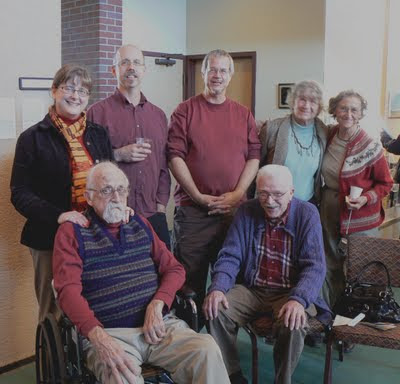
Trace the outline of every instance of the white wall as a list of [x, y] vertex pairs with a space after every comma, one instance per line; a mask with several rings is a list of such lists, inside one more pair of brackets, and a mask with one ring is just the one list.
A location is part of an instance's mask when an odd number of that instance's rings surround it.
[[186, 0], [123, 0], [123, 44], [131, 43], [139, 46], [142, 50], [159, 52], [184, 54], [186, 50]]
[[256, 104], [255, 114], [257, 119], [275, 118], [286, 114], [287, 110], [277, 110], [276, 89], [278, 83], [296, 82], [303, 79], [313, 79], [323, 82], [324, 42], [324, 0], [249, 0], [245, 1], [233, 0], [187, 0], [187, 54], [200, 54], [216, 48], [221, 48], [232, 52], [243, 51], [257, 51]]
[[[60, 1], [48, 0], [37, 2], [23, 0], [7, 3], [0, 14], [0, 49], [2, 56], [0, 63], [0, 98], [12, 98], [15, 102], [16, 135], [22, 131], [23, 104], [32, 101], [36, 106], [30, 111], [32, 116], [41, 115], [49, 103], [48, 92], [18, 91], [18, 76], [52, 77], [60, 65], [61, 59], [61, 18]], [[0, 139], [0, 293], [0, 366], [34, 355], [34, 336], [37, 320], [37, 308], [33, 285], [33, 271], [31, 258], [26, 247], [19, 245], [19, 239], [24, 219], [15, 211], [10, 202], [9, 182], [16, 139]], [[1, 112], [0, 121], [4, 118], [4, 113]]]
[[325, 56], [324, 73], [326, 94], [331, 96], [336, 95], [340, 90], [353, 89], [361, 93], [368, 100], [368, 111], [362, 122], [362, 126], [372, 135], [378, 136], [378, 130], [386, 124], [383, 117], [381, 108], [383, 63], [384, 63], [385, 22], [386, 0], [326, 0], [325, 41]]
[[[386, 89], [386, 98], [389, 92], [394, 93], [400, 93], [400, 49], [399, 51], [400, 43], [400, 24], [398, 21], [400, 14], [400, 1], [396, 0], [388, 0], [390, 4], [388, 8], [390, 12], [388, 16], [388, 45]], [[400, 118], [387, 120], [388, 127], [395, 136], [400, 135]]]

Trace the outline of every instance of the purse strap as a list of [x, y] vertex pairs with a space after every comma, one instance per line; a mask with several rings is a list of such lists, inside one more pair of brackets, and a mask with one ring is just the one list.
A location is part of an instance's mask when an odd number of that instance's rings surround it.
[[391, 290], [391, 284], [390, 275], [388, 270], [386, 266], [383, 262], [375, 260], [368, 263], [364, 266], [362, 268], [359, 272], [355, 280], [354, 279], [354, 283], [358, 283], [362, 275], [367, 269], [373, 265], [377, 265], [383, 267], [386, 272], [387, 280], [387, 285], [390, 290]]

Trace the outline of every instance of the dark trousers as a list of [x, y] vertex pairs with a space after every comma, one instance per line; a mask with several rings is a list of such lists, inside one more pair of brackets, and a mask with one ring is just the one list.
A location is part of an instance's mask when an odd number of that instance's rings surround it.
[[[210, 321], [210, 332], [219, 346], [221, 350], [228, 373], [230, 375], [236, 372], [240, 371], [239, 355], [236, 342], [238, 329], [257, 317], [260, 313], [269, 312], [273, 312], [274, 319], [274, 330], [276, 339], [273, 352], [275, 368], [275, 384], [290, 384], [292, 375], [296, 367], [303, 349], [305, 336], [309, 327], [308, 322], [304, 328], [295, 329], [292, 331], [286, 327], [281, 319], [278, 319], [280, 309], [288, 300], [290, 293], [290, 289], [272, 289], [257, 287], [248, 288], [243, 285], [236, 285], [225, 295], [229, 303], [229, 308], [225, 309], [220, 303], [218, 315], [214, 320]], [[312, 303], [306, 312], [316, 312], [315, 306]]]
[[232, 215], [221, 215], [209, 216], [207, 210], [199, 207], [187, 206], [176, 207], [174, 219], [174, 230], [172, 236], [172, 247], [174, 255], [183, 265], [186, 271], [186, 285], [196, 292], [197, 296], [196, 301], [198, 308], [200, 326], [203, 320], [201, 307], [204, 299], [209, 266], [214, 264], [217, 258], [218, 253], [221, 248], [232, 220]]
[[161, 212], [157, 212], [157, 213], [147, 218], [147, 219], [150, 223], [158, 236], [166, 245], [169, 251], [170, 249], [171, 251], [170, 242], [170, 237], [166, 218], [166, 214]]

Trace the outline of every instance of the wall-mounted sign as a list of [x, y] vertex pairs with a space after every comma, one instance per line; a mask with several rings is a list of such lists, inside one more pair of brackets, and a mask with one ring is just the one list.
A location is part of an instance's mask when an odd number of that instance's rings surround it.
[[51, 89], [52, 81], [53, 83], [53, 78], [30, 77], [29, 77], [19, 77], [19, 89], [22, 90], [47, 90]]

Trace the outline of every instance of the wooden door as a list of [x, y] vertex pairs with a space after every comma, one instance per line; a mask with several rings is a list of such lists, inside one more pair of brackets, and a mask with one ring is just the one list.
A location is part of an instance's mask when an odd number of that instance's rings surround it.
[[[227, 90], [227, 96], [232, 99], [244, 105], [250, 109], [254, 116], [255, 102], [255, 89], [256, 67], [256, 52], [244, 52], [242, 53], [233, 53], [231, 54], [234, 61], [235, 71]], [[205, 55], [186, 56], [186, 85], [184, 98], [186, 99], [204, 91], [204, 82], [201, 75], [201, 65]]]

